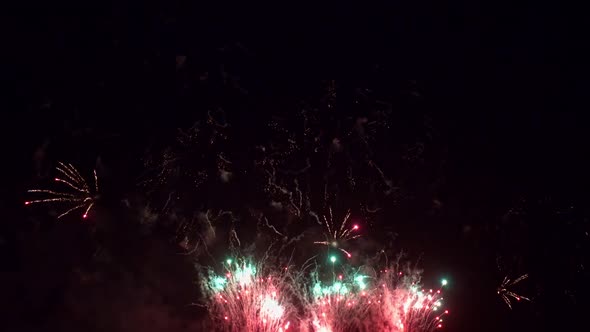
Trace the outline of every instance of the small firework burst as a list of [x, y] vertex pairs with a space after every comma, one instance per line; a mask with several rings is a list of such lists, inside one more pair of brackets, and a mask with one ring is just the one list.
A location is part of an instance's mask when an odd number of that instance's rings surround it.
[[523, 300], [530, 301], [530, 299], [514, 292], [508, 289], [515, 285], [528, 278], [528, 274], [525, 274], [513, 280], [512, 280], [507, 276], [505, 276], [502, 282], [497, 289], [497, 293], [504, 301], [511, 310], [512, 308], [511, 298], [517, 301]]
[[323, 216], [323, 224], [327, 230], [323, 233], [326, 239], [325, 241], [316, 241], [314, 244], [329, 246], [336, 248], [345, 254], [349, 258], [353, 257], [349, 252], [340, 246], [342, 242], [344, 242], [355, 239], [362, 236], [354, 233], [359, 229], [359, 225], [355, 224], [351, 226], [347, 225], [351, 215], [350, 211], [347, 212], [343, 220], [339, 226], [334, 223], [332, 209], [329, 207], [329, 216]]
[[79, 171], [72, 165], [59, 162], [56, 168], [61, 177], [54, 178], [54, 181], [63, 185], [67, 188], [65, 191], [59, 191], [43, 189], [34, 189], [28, 190], [29, 193], [45, 195], [45, 198], [41, 198], [29, 201], [25, 201], [25, 205], [29, 205], [42, 203], [61, 204], [66, 204], [70, 207], [58, 216], [58, 219], [63, 217], [76, 210], [83, 209], [82, 218], [87, 218], [97, 199], [99, 190], [96, 170], [93, 171], [94, 180], [91, 187], [88, 183], [81, 175]]

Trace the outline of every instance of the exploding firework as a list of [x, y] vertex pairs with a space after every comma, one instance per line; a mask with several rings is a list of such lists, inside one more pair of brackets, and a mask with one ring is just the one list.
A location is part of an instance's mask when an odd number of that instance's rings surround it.
[[345, 275], [340, 274], [330, 283], [324, 284], [314, 275], [311, 287], [307, 293], [307, 321], [305, 325], [310, 331], [319, 332], [364, 331], [413, 331], [426, 332], [442, 327], [443, 316], [449, 313], [441, 310], [442, 303], [441, 288], [434, 290], [420, 289], [418, 282], [418, 275], [414, 273], [406, 274], [389, 269], [381, 271], [380, 276], [359, 273], [358, 271]]
[[268, 271], [263, 264], [255, 264], [245, 259], [229, 259], [224, 263], [225, 275], [218, 275], [209, 270], [208, 277], [204, 278], [207, 282], [202, 285], [203, 291], [207, 298], [206, 303], [213, 321], [219, 322], [217, 330], [230, 332], [237, 331], [283, 332], [288, 330], [291, 326], [291, 320], [296, 316], [297, 312], [291, 301], [292, 297], [291, 284], [287, 271], [279, 273]]
[[[378, 273], [369, 268], [361, 270], [345, 266], [349, 273], [337, 275], [332, 273], [331, 281], [323, 282], [317, 269], [304, 279], [302, 271], [296, 273], [287, 268], [277, 272], [262, 263], [256, 264], [246, 259], [229, 259], [224, 263], [225, 274], [217, 274], [209, 270], [202, 286], [211, 318], [215, 321], [218, 331], [281, 331], [294, 330], [312, 332], [337, 332], [354, 331], [427, 332], [442, 327], [444, 316], [449, 312], [442, 309], [441, 288], [425, 290], [419, 284], [419, 273], [410, 271], [404, 272], [391, 269], [382, 270]], [[448, 283], [443, 278], [442, 285]]]
[[76, 210], [81, 209], [83, 210], [82, 218], [86, 218], [94, 205], [99, 191], [96, 170], [93, 170], [94, 180], [91, 188], [88, 183], [81, 175], [79, 171], [72, 165], [59, 162], [59, 164], [56, 168], [58, 172], [63, 178], [58, 177], [54, 178], [55, 182], [65, 185], [67, 191], [58, 191], [42, 189], [36, 189], [28, 190], [29, 193], [46, 195], [46, 197], [28, 201], [25, 202], [25, 205], [44, 203], [59, 204], [66, 204], [70, 206], [67, 210], [59, 215], [58, 219], [63, 217]]
[[324, 234], [326, 241], [317, 241], [313, 243], [333, 247], [344, 253], [349, 258], [353, 256], [349, 252], [341, 247], [341, 243], [360, 237], [360, 235], [355, 233], [360, 227], [356, 224], [351, 226], [347, 224], [351, 215], [350, 211], [348, 211], [339, 226], [334, 223], [332, 209], [329, 207], [329, 216], [323, 216], [323, 224], [326, 230]]
[[509, 308], [509, 309], [513, 309], [512, 308], [511, 298], [517, 301], [523, 300], [530, 301], [530, 299], [514, 292], [508, 289], [515, 285], [528, 278], [528, 274], [525, 274], [513, 280], [512, 280], [507, 276], [503, 279], [502, 283], [498, 286], [497, 291], [498, 295], [502, 298]]

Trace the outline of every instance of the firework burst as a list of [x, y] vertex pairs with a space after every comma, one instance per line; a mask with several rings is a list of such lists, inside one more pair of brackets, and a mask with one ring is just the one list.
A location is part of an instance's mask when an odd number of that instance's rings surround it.
[[508, 289], [515, 285], [528, 278], [528, 274], [525, 274], [513, 280], [512, 280], [507, 276], [505, 276], [502, 282], [497, 289], [497, 293], [503, 300], [510, 309], [512, 309], [511, 299], [518, 301], [523, 300], [530, 301], [530, 299], [514, 292]]
[[314, 244], [329, 246], [336, 248], [345, 254], [349, 259], [353, 256], [346, 250], [339, 246], [344, 242], [355, 239], [362, 236], [354, 233], [360, 228], [357, 224], [351, 226], [347, 224], [351, 215], [350, 211], [348, 211], [339, 226], [334, 223], [332, 209], [329, 207], [329, 216], [324, 215], [322, 224], [324, 225], [325, 229], [324, 235], [326, 239], [325, 241], [316, 241]]
[[201, 286], [207, 299], [206, 304], [214, 321], [219, 322], [217, 331], [231, 332], [237, 331], [278, 332], [288, 331], [291, 326], [291, 319], [297, 315], [296, 310], [291, 301], [291, 283], [287, 272], [275, 273], [266, 269], [263, 264], [256, 264], [244, 259], [229, 259], [224, 263], [225, 275], [217, 275], [212, 271], [208, 271], [208, 275], [204, 280], [208, 281]]
[[346, 275], [338, 275], [330, 284], [322, 284], [315, 276], [311, 287], [307, 293], [307, 321], [308, 331], [321, 332], [362, 331], [390, 331], [394, 332], [407, 331], [427, 332], [442, 327], [443, 316], [449, 313], [441, 310], [442, 303], [441, 290], [427, 290], [419, 288], [417, 274], [413, 273], [408, 275], [388, 269], [383, 271], [380, 276], [362, 274], [357, 272]]
[[[388, 269], [377, 272], [371, 268], [356, 269], [346, 266], [341, 267], [350, 272], [337, 275], [333, 274], [330, 282], [323, 282], [317, 269], [305, 277], [303, 271], [295, 272], [291, 268], [273, 269], [263, 263], [256, 264], [246, 259], [229, 259], [224, 263], [225, 274], [217, 274], [207, 269], [207, 276], [203, 277], [202, 288], [206, 299], [205, 303], [218, 331], [263, 331], [284, 332], [290, 330], [309, 332], [341, 332], [350, 331], [429, 332], [443, 326], [443, 318], [449, 312], [442, 309], [442, 288], [427, 290], [419, 285], [419, 272]], [[442, 286], [446, 285], [446, 280], [442, 280]]]
[[58, 216], [58, 219], [63, 217], [74, 211], [81, 209], [83, 210], [82, 218], [86, 218], [96, 202], [97, 197], [99, 191], [96, 170], [93, 171], [94, 179], [91, 187], [85, 179], [81, 175], [79, 171], [72, 165], [60, 162], [56, 168], [61, 177], [54, 178], [54, 181], [65, 186], [67, 191], [58, 191], [43, 189], [36, 189], [28, 190], [29, 193], [40, 195], [41, 193], [46, 197], [28, 201], [25, 201], [25, 205], [29, 205], [42, 203], [61, 204], [66, 204], [70, 207]]

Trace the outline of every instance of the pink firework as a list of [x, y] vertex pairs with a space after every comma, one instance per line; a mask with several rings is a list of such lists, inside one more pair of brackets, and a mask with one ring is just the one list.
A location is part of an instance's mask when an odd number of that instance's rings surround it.
[[[424, 289], [419, 284], [419, 273], [412, 271], [404, 272], [400, 270], [386, 269], [377, 274], [372, 268], [364, 268], [369, 274], [362, 274], [349, 267], [344, 267], [353, 272], [347, 274], [333, 275], [331, 282], [322, 282], [317, 271], [311, 274], [309, 278], [304, 278], [302, 272], [296, 274], [289, 269], [276, 272], [263, 264], [254, 264], [247, 260], [238, 260], [228, 259], [224, 265], [226, 273], [218, 275], [210, 271], [202, 286], [205, 297], [205, 303], [213, 320], [216, 331], [279, 332], [291, 331], [314, 332], [346, 332], [350, 331], [367, 332], [430, 332], [443, 327], [443, 319], [449, 312], [442, 309], [442, 286], [437, 289]], [[442, 285], [446, 285], [447, 281], [443, 278]]]
[[292, 329], [291, 319], [296, 317], [296, 311], [291, 301], [292, 299], [289, 280], [286, 273], [265, 273], [263, 264], [254, 264], [246, 260], [237, 260], [227, 259], [225, 266], [226, 273], [220, 276], [210, 271], [206, 282], [202, 287], [206, 297], [206, 303], [212, 318], [217, 322], [215, 331], [225, 331], [230, 332], [245, 331], [268, 332], [284, 332]]
[[348, 210], [342, 222], [338, 225], [335, 224], [333, 218], [332, 209], [329, 207], [329, 216], [323, 216], [323, 224], [327, 230], [324, 234], [326, 241], [317, 241], [313, 243], [336, 248], [345, 254], [349, 258], [353, 257], [349, 252], [341, 247], [341, 243], [358, 238], [360, 235], [355, 233], [359, 230], [359, 226], [356, 224], [352, 225], [348, 225], [351, 214]]
[[58, 219], [63, 217], [76, 210], [83, 209], [82, 218], [86, 218], [94, 205], [97, 198], [98, 190], [98, 183], [96, 170], [93, 171], [94, 181], [91, 188], [88, 184], [87, 181], [83, 178], [78, 170], [72, 165], [59, 162], [59, 164], [56, 168], [61, 177], [54, 178], [54, 181], [65, 186], [65, 191], [58, 191], [42, 189], [36, 189], [28, 190], [29, 193], [39, 194], [43, 194], [47, 197], [24, 202], [27, 205], [42, 203], [61, 204], [69, 205], [69, 208], [58, 216]]
[[306, 303], [307, 321], [301, 325], [305, 327], [304, 331], [323, 332], [365, 331], [380, 331], [399, 332], [403, 331], [426, 332], [442, 327], [444, 317], [448, 312], [441, 309], [442, 304], [441, 289], [433, 290], [419, 289], [417, 275], [406, 276], [402, 273], [396, 273], [392, 270], [387, 270], [379, 277], [373, 277], [357, 274], [349, 276], [338, 275], [332, 283], [323, 285], [316, 279], [306, 297]]
[[523, 300], [530, 301], [530, 299], [524, 296], [520, 295], [515, 292], [510, 290], [510, 286], [511, 287], [515, 285], [528, 278], [528, 274], [525, 274], [513, 280], [512, 280], [507, 276], [503, 279], [502, 283], [497, 287], [497, 293], [504, 301], [509, 308], [509, 309], [513, 309], [512, 308], [511, 298], [517, 301]]

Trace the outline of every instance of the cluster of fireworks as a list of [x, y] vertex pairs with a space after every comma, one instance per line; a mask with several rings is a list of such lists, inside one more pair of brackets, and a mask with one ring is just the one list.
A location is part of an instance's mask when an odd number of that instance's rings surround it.
[[415, 272], [408, 275], [388, 268], [375, 275], [367, 275], [359, 273], [354, 273], [346, 275], [339, 274], [333, 282], [323, 283], [315, 277], [312, 288], [307, 293], [313, 331], [431, 331], [444, 325], [442, 317], [449, 312], [441, 309], [442, 303], [441, 288], [428, 290], [422, 289], [418, 283], [418, 276]]
[[[339, 200], [338, 191], [363, 193], [360, 205], [367, 214], [377, 213], [382, 200], [388, 204], [399, 189], [379, 166], [377, 151], [389, 153], [390, 144], [375, 144], [379, 137], [388, 137], [392, 105], [375, 100], [374, 108], [364, 116], [340, 116], [333, 110], [336, 99], [336, 82], [331, 81], [326, 95], [318, 105], [308, 105], [300, 112], [273, 116], [267, 128], [271, 133], [271, 139], [248, 147], [243, 151], [254, 151], [254, 162], [243, 162], [241, 153], [233, 153], [234, 148], [227, 150], [231, 129], [222, 110], [208, 112], [206, 121], [198, 122], [186, 130], [180, 130], [171, 146], [156, 147], [144, 160], [146, 172], [139, 183], [147, 189], [149, 195], [167, 197], [160, 211], [170, 215], [169, 224], [175, 227], [175, 235], [181, 246], [195, 256], [204, 250], [212, 257], [206, 246], [215, 242], [215, 229], [224, 229], [218, 221], [231, 218], [229, 233], [231, 249], [241, 246], [234, 223], [240, 218], [233, 208], [215, 213], [215, 208], [196, 215], [191, 208], [174, 208], [181, 196], [188, 197], [192, 206], [195, 194], [207, 196], [209, 184], [230, 183], [241, 174], [251, 174], [269, 200], [271, 213], [288, 213], [290, 222], [283, 225], [272, 224], [266, 216], [266, 210], [248, 206], [251, 216], [257, 215], [258, 225], [272, 231], [272, 237], [279, 236], [283, 244], [277, 255], [285, 248], [299, 245], [302, 239], [312, 238], [307, 244], [319, 245], [328, 251], [327, 264], [317, 264], [313, 270], [305, 263], [301, 269], [272, 263], [267, 259], [258, 262], [248, 258], [232, 257], [223, 262], [220, 269], [209, 268], [202, 272], [200, 283], [209, 315], [216, 331], [239, 332], [346, 332], [350, 331], [429, 332], [443, 327], [443, 319], [449, 312], [443, 308], [442, 290], [448, 281], [442, 279], [439, 287], [427, 288], [421, 285], [419, 272], [388, 265], [380, 270], [371, 263], [354, 269], [345, 259], [343, 265], [338, 262], [341, 253], [350, 260], [353, 241], [361, 236], [360, 231], [367, 223], [354, 221], [349, 210], [341, 219], [339, 214], [334, 215], [329, 204]], [[87, 218], [98, 200], [99, 191], [96, 170], [92, 181], [87, 181], [73, 165], [59, 162], [54, 189], [34, 189], [28, 191], [34, 199], [26, 201], [24, 205], [48, 204], [60, 211], [58, 219], [80, 210], [82, 218]], [[528, 273], [514, 279], [506, 277], [495, 290], [511, 310], [513, 301], [530, 300], [516, 292], [517, 284], [528, 278]], [[424, 143], [417, 142], [402, 156], [403, 160], [414, 162], [424, 159]], [[368, 99], [369, 89], [356, 91], [355, 104]], [[323, 232], [309, 232], [309, 221], [322, 226]], [[314, 181], [321, 172], [325, 181]], [[315, 204], [319, 196], [323, 196], [322, 205]], [[301, 232], [298, 236], [289, 235], [290, 230]], [[203, 206], [215, 205], [204, 200]], [[328, 214], [316, 213], [319, 208]]]
[[[359, 270], [337, 275], [333, 272], [326, 278], [322, 278], [317, 269], [307, 274], [303, 272], [292, 272], [289, 267], [274, 270], [262, 263], [257, 264], [245, 259], [228, 259], [224, 264], [224, 274], [217, 274], [211, 271], [203, 279], [202, 287], [206, 298], [206, 304], [219, 331], [266, 331], [283, 332], [288, 330], [310, 332], [369, 331], [432, 331], [443, 326], [443, 318], [448, 312], [442, 308], [442, 287], [448, 283], [444, 279], [440, 288], [427, 290], [420, 287], [418, 273], [390, 269], [362, 274]], [[336, 260], [331, 259], [332, 268]]]
[[83, 210], [82, 218], [86, 218], [94, 205], [98, 195], [98, 182], [96, 170], [93, 171], [94, 181], [91, 187], [77, 169], [72, 165], [59, 162], [56, 169], [63, 178], [59, 177], [54, 178], [54, 181], [60, 184], [65, 185], [66, 189], [62, 191], [58, 191], [43, 189], [36, 189], [28, 190], [29, 193], [45, 195], [45, 197], [29, 201], [25, 201], [25, 205], [44, 203], [63, 204], [66, 206], [67, 210], [59, 215], [58, 219], [63, 217], [74, 211], [81, 209]]
[[[421, 287], [418, 272], [389, 267], [379, 271], [369, 268], [355, 270], [346, 264], [336, 266], [338, 255], [329, 255], [328, 273], [320, 274], [321, 268], [305, 274], [306, 268], [298, 272], [290, 267], [272, 268], [272, 264], [244, 259], [228, 259], [223, 265], [224, 272], [218, 275], [211, 270], [201, 280], [206, 305], [217, 330], [230, 332], [237, 331], [283, 332], [287, 331], [320, 332], [363, 331], [415, 331], [424, 332], [443, 327], [443, 318], [449, 311], [442, 309], [442, 288], [447, 282], [443, 280], [439, 289], [425, 289]], [[64, 212], [58, 215], [58, 219], [78, 210], [83, 210], [81, 218], [86, 218], [96, 203], [99, 191], [96, 170], [92, 182], [88, 182], [73, 165], [60, 162], [56, 168], [59, 175], [53, 180], [63, 189], [31, 189], [28, 193], [41, 196], [37, 199], [26, 201], [25, 205], [41, 204], [64, 205]], [[328, 214], [320, 216], [310, 213], [324, 228], [323, 239], [312, 243], [324, 246], [334, 253], [342, 252], [348, 259], [353, 256], [346, 249], [352, 240], [359, 238], [360, 224], [351, 221], [351, 214], [349, 210], [340, 221], [334, 218], [332, 209], [328, 207]], [[531, 300], [515, 292], [514, 287], [528, 278], [528, 273], [513, 279], [505, 277], [497, 289], [497, 293], [511, 310], [513, 301]], [[267, 226], [272, 228], [278, 235], [282, 234], [266, 221]]]

